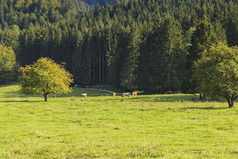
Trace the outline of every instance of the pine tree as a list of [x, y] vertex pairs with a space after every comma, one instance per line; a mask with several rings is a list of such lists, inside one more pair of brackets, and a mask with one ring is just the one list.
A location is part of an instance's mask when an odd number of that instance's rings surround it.
[[148, 34], [148, 36], [145, 44], [141, 46], [142, 52], [140, 57], [139, 76], [140, 86], [142, 90], [144, 90], [162, 93], [168, 90], [175, 90], [179, 89], [183, 72], [184, 55], [181, 49], [182, 44], [182, 40], [181, 27], [178, 22], [168, 15], [165, 20], [161, 22], [160, 26], [154, 28], [152, 32]]
[[[224, 41], [227, 39], [222, 39], [222, 37], [225, 38], [224, 31], [220, 30], [219, 32], [220, 27], [219, 29], [217, 25], [216, 31], [213, 26], [208, 20], [206, 17], [204, 17], [195, 29], [195, 30], [192, 35], [191, 41], [191, 45], [192, 45], [189, 49], [189, 53], [187, 57], [186, 70], [185, 79], [184, 77], [183, 85], [183, 89], [182, 87], [183, 92], [193, 92], [197, 91], [195, 89], [197, 84], [196, 83], [192, 78], [193, 70], [193, 63], [199, 59], [204, 51], [209, 49], [212, 45], [217, 43], [217, 42], [221, 40]], [[216, 34], [220, 34], [219, 36]]]
[[129, 28], [125, 34], [128, 36], [126, 36], [127, 40], [126, 40], [128, 43], [126, 45], [124, 57], [124, 61], [122, 66], [120, 67], [122, 68], [120, 76], [120, 85], [124, 88], [128, 90], [136, 90], [137, 88], [138, 69], [138, 58], [140, 53], [139, 52], [140, 38], [141, 40], [140, 35], [138, 27], [134, 24], [134, 25], [130, 30]]

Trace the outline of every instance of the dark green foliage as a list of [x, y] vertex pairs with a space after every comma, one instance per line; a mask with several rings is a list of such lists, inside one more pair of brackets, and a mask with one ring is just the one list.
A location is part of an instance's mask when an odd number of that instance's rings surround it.
[[125, 35], [126, 33], [125, 41], [127, 43], [121, 47], [125, 47], [124, 53], [123, 64], [121, 67], [120, 78], [120, 86], [129, 90], [136, 90], [138, 87], [137, 83], [138, 77], [138, 58], [140, 55], [139, 49], [140, 41], [140, 35], [138, 31], [139, 30], [137, 26], [133, 26], [131, 31], [127, 29]]
[[[0, 3], [0, 39], [2, 43], [13, 48], [16, 54], [17, 60], [22, 66], [32, 63], [41, 57], [49, 57], [58, 63], [65, 62], [66, 69], [72, 73], [75, 79], [76, 84], [84, 85], [111, 84], [117, 87], [128, 90], [143, 90], [162, 93], [169, 90], [175, 91], [181, 89], [185, 92], [193, 92], [196, 85], [192, 80], [193, 68], [193, 63], [200, 58], [200, 54], [211, 45], [220, 41], [227, 41], [229, 46], [237, 45], [238, 23], [237, 17], [238, 6], [236, 1], [228, 0], [208, 0], [197, 1], [189, 0], [180, 1], [172, 0], [133, 0], [113, 1], [59, 0], [26, 1], [16, 0], [12, 1], [8, 0], [2, 0]], [[95, 8], [90, 11], [90, 5]]]
[[47, 22], [56, 23], [56, 22], [75, 17], [77, 15], [76, 8], [72, 1], [70, 0], [64, 0], [60, 1], [56, 0], [49, 0], [29, 1], [17, 0], [13, 1], [7, 0], [2, 0], [0, 3], [0, 15], [1, 19], [0, 23], [2, 28], [8, 28], [8, 26], [17, 25], [22, 29], [24, 28], [28, 28], [28, 25], [29, 27], [32, 22], [32, 24], [36, 24], [38, 23], [42, 25], [46, 24]]
[[101, 5], [106, 5], [104, 4], [109, 3], [114, 4], [112, 3], [116, 1], [114, 0], [84, 0], [84, 2], [86, 2], [90, 4], [94, 4], [94, 5], [98, 3]]
[[168, 90], [179, 90], [181, 82], [184, 68], [185, 59], [185, 55], [182, 49], [182, 40], [181, 27], [179, 23], [169, 16], [158, 25], [160, 26], [155, 27], [152, 32], [148, 35], [147, 39], [148, 39], [143, 48], [140, 59], [139, 72], [140, 88], [145, 90], [162, 93]]
[[198, 60], [201, 56], [204, 51], [209, 50], [209, 49], [212, 45], [217, 43], [220, 41], [226, 41], [225, 31], [224, 30], [221, 26], [221, 24], [217, 21], [215, 21], [216, 27], [213, 26], [208, 20], [206, 15], [194, 29], [195, 30], [192, 35], [191, 38], [191, 45], [188, 51], [187, 61], [186, 66], [186, 70], [183, 83], [183, 89], [182, 87], [183, 92], [193, 92], [197, 91], [195, 89], [197, 85], [196, 82], [191, 77], [193, 73], [193, 68], [194, 62]]

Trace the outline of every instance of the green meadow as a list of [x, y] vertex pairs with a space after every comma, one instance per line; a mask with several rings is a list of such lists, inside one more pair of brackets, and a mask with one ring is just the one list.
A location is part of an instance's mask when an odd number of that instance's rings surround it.
[[[25, 95], [20, 92], [18, 84], [2, 85], [0, 88], [0, 158], [65, 158], [238, 158], [238, 104], [232, 108], [228, 108], [227, 102], [198, 102], [199, 95], [172, 94], [170, 95], [140, 95], [133, 97], [123, 97], [119, 96], [114, 97], [109, 93], [97, 90], [77, 88], [70, 94], [58, 96], [51, 95], [46, 103], [42, 97], [37, 95]], [[88, 97], [80, 97], [80, 93], [88, 92]]]

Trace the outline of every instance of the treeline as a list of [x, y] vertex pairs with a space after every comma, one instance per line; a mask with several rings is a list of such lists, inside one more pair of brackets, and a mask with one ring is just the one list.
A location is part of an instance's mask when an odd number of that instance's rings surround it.
[[113, 2], [117, 0], [82, 0], [83, 2], [88, 4], [93, 7], [95, 7], [98, 3], [100, 6], [104, 6], [103, 5], [111, 3], [111, 4], [115, 3]]
[[[22, 66], [32, 63], [41, 57], [49, 57], [59, 63], [66, 62], [66, 67], [74, 76], [75, 83], [81, 85], [110, 84], [120, 88], [131, 90], [141, 90], [162, 93], [168, 90], [181, 90], [184, 92], [193, 92], [197, 84], [192, 79], [194, 61], [200, 58], [201, 52], [213, 44], [219, 41], [225, 41], [231, 46], [237, 45], [238, 41], [238, 6], [237, 1], [227, 0], [201, 0], [197, 1], [189, 0], [131, 0], [116, 1], [112, 4], [107, 4], [101, 7], [97, 5], [94, 10], [91, 10], [81, 15], [77, 10], [76, 4], [66, 0], [65, 1], [41, 0], [36, 2], [45, 4], [45, 9], [40, 11], [40, 4], [35, 3], [36, 8], [34, 14], [37, 16], [35, 22], [30, 20], [24, 25], [24, 20], [13, 21], [9, 21], [10, 13], [5, 11], [0, 13], [4, 18], [1, 23], [0, 39], [4, 45], [13, 47], [18, 61]], [[54, 2], [60, 5], [53, 9], [61, 18], [50, 20], [50, 4]], [[19, 10], [13, 9], [18, 17], [22, 11], [25, 15], [29, 14], [27, 8]], [[12, 1], [7, 0], [5, 5], [10, 6], [19, 0]]]

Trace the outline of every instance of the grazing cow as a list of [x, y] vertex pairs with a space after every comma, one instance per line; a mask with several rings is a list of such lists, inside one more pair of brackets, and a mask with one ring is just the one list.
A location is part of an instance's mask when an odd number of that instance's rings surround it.
[[132, 91], [132, 96], [137, 96], [137, 92], [139, 91], [134, 91], [133, 93]]
[[128, 96], [129, 98], [130, 94], [129, 92], [125, 92], [127, 93], [122, 93], [122, 97]]
[[116, 96], [116, 93], [114, 91], [112, 95], [115, 96]]
[[83, 93], [82, 92], [81, 97], [87, 97], [87, 93]]
[[172, 91], [166, 91], [165, 94], [172, 94]]

